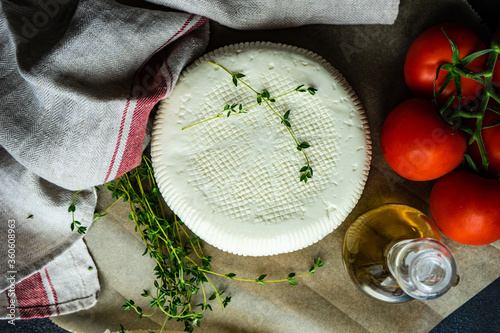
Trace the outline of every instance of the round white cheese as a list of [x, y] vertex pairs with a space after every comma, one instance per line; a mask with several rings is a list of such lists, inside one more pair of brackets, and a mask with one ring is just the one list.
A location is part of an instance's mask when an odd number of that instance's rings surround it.
[[[257, 42], [225, 46], [205, 55], [183, 71], [171, 95], [160, 103], [153, 131], [152, 148], [153, 167], [160, 190], [167, 204], [188, 227], [202, 239], [215, 247], [235, 254], [257, 256], [270, 255], [294, 251], [313, 244], [338, 227], [355, 206], [363, 190], [369, 170], [371, 157], [371, 144], [368, 124], [362, 107], [355, 93], [338, 71], [316, 54], [295, 47], [279, 44]], [[267, 90], [272, 98], [293, 91], [271, 103], [274, 112], [265, 103], [257, 104], [257, 94], [240, 82], [235, 87], [230, 74], [210, 62], [218, 63], [231, 72], [245, 74], [241, 79], [259, 93]], [[298, 143], [306, 142], [311, 146], [305, 150], [314, 175], [306, 182], [300, 181], [301, 169], [306, 163], [305, 158], [280, 118], [289, 110], [290, 128]], [[227, 115], [226, 104], [247, 107], [246, 113]], [[315, 95], [292, 90], [302, 85], [318, 89]], [[225, 116], [209, 120], [221, 112]]]

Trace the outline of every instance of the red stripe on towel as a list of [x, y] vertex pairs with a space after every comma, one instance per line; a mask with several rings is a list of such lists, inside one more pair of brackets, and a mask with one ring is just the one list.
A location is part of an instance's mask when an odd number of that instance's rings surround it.
[[58, 301], [57, 294], [51, 280], [48, 272], [46, 268], [44, 271], [46, 275], [46, 277], [51, 289], [54, 301], [54, 305], [58, 316], [60, 315], [60, 310], [58, 305]]
[[[185, 30], [192, 21], [195, 15], [191, 15], [177, 33], [175, 34], [153, 55], [148, 60], [148, 64], [143, 65], [139, 74], [139, 87], [145, 88], [149, 87], [153, 89], [146, 92], [137, 102], [132, 119], [126, 144], [117, 173], [115, 177], [119, 177], [140, 163], [143, 143], [150, 112], [159, 100], [165, 97], [173, 88], [174, 78], [167, 60], [157, 53], [167, 44], [180, 35], [184, 35], [189, 33], [193, 30], [206, 23], [209, 19], [202, 17], [189, 29]], [[165, 65], [169, 77], [166, 79], [160, 69], [162, 65]], [[152, 83], [148, 85], [148, 79]]]
[[18, 307], [21, 319], [40, 318], [50, 317], [52, 314], [50, 307], [50, 303], [44, 286], [40, 272], [38, 272], [16, 284], [15, 289]]
[[114, 165], [120, 144], [123, 132], [123, 129], [127, 113], [127, 111], [130, 105], [130, 99], [128, 99], [126, 103], [125, 109], [124, 109], [118, 135], [117, 143], [115, 147], [114, 153], [112, 157], [110, 165], [105, 179], [104, 182], [105, 183], [107, 182], [110, 176], [112, 169]]
[[[121, 159], [119, 168], [114, 178], [116, 178], [128, 171], [139, 163], [140, 159], [142, 144], [149, 114], [152, 108], [167, 92], [168, 87], [165, 79], [158, 69], [157, 74], [152, 80], [159, 82], [164, 86], [159, 85], [149, 94], [144, 94], [144, 97], [139, 99], [135, 109], [127, 138], [127, 142]], [[119, 148], [123, 138], [124, 125], [131, 99], [133, 97], [134, 89], [138, 88], [137, 84], [141, 78], [147, 78], [146, 75], [151, 73], [151, 68], [161, 68], [153, 65], [158, 64], [157, 59], [151, 59], [161, 50], [172, 41], [180, 36], [190, 32], [208, 21], [206, 17], [201, 17], [199, 21], [188, 30], [185, 31], [196, 15], [191, 14], [179, 30], [154, 52], [148, 58], [139, 68], [136, 72], [130, 90], [130, 94], [123, 113], [116, 145], [104, 183], [108, 181], [117, 158]], [[173, 83], [173, 77], [170, 75], [170, 88]]]

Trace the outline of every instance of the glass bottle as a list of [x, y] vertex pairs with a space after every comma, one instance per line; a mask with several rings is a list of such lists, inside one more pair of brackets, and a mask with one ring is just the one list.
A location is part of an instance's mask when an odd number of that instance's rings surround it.
[[343, 260], [346, 268], [351, 278], [360, 289], [369, 295], [384, 302], [397, 303], [415, 299], [432, 299], [440, 296], [449, 290], [457, 278], [455, 261], [450, 251], [441, 241], [439, 232], [432, 222], [425, 214], [414, 208], [399, 204], [387, 204], [366, 212], [357, 218], [347, 231], [344, 239], [343, 252]]

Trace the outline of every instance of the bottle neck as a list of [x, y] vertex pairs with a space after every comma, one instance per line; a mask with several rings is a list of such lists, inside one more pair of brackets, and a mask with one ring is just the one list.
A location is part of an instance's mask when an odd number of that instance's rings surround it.
[[426, 238], [406, 240], [398, 242], [391, 247], [387, 255], [387, 263], [389, 270], [405, 293], [414, 298], [424, 300], [437, 298], [447, 292], [453, 285], [456, 279], [456, 264], [450, 250], [442, 243], [436, 239]]

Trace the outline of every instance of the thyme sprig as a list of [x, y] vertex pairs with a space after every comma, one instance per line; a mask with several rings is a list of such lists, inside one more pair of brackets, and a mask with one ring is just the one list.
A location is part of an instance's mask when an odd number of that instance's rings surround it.
[[[488, 171], [489, 161], [482, 137], [482, 130], [490, 127], [499, 126], [500, 122], [496, 122], [485, 126], [483, 124], [485, 113], [488, 110], [500, 114], [500, 109], [492, 106], [489, 101], [494, 100], [500, 104], [500, 96], [494, 89], [492, 80], [494, 70], [500, 51], [500, 39], [493, 40], [489, 49], [479, 51], [460, 59], [458, 48], [451, 38], [443, 31], [450, 44], [452, 52], [452, 63], [445, 63], [438, 67], [436, 73], [436, 78], [434, 81], [434, 87], [439, 76], [440, 69], [444, 69], [448, 71], [438, 92], [434, 89], [434, 103], [442, 118], [456, 129], [461, 129], [470, 136], [469, 145], [475, 142], [478, 146], [481, 158], [481, 166], [479, 169], [469, 154], [464, 154], [465, 160], [473, 171], [487, 177]], [[482, 95], [478, 96], [479, 106], [476, 110], [466, 105], [462, 105], [461, 78], [463, 77], [473, 79], [484, 86]], [[475, 59], [488, 53], [486, 69], [479, 72], [473, 72], [465, 67]], [[456, 88], [456, 95], [450, 96], [443, 106], [439, 107], [437, 103], [437, 98], [444, 90], [448, 84], [453, 81]], [[465, 119], [475, 119], [476, 121], [474, 130], [466, 125]], [[458, 101], [458, 107], [452, 109], [451, 105], [456, 98]]]
[[[68, 208], [68, 212], [72, 212], [72, 222], [70, 226], [71, 230], [74, 231], [76, 227], [76, 229], [79, 234], [85, 234], [87, 230], [87, 226], [81, 226], [81, 222], [76, 220], [75, 219], [74, 213], [76, 209], [75, 203], [74, 203], [76, 195], [77, 195], [84, 190], [79, 190], [74, 193], [72, 197], [70, 205]], [[108, 212], [118, 201], [117, 199], [115, 202], [114, 202], [102, 212], [95, 212], [94, 215], [93, 221], [94, 221], [99, 218], [102, 217], [106, 216]], [[99, 189], [100, 188], [96, 187], [95, 188], [99, 190]]]
[[304, 155], [305, 165], [300, 170], [300, 181], [307, 182], [313, 175], [313, 171], [307, 154], [305, 150], [310, 147], [310, 144], [306, 142], [299, 142], [296, 138], [292, 130], [292, 126], [289, 118], [291, 110], [286, 111], [284, 115], [279, 114], [272, 105], [277, 100], [289, 94], [296, 92], [302, 93], [306, 92], [312, 95], [316, 95], [317, 89], [312, 87], [304, 88], [304, 85], [300, 85], [294, 89], [274, 97], [266, 90], [259, 92], [247, 83], [246, 81], [242, 80], [246, 75], [242, 73], [233, 73], [220, 64], [209, 61], [210, 64], [219, 67], [231, 76], [232, 82], [236, 88], [238, 87], [238, 83], [246, 87], [256, 95], [256, 103], [243, 108], [243, 104], [239, 103], [226, 104], [221, 112], [220, 112], [215, 116], [201, 121], [183, 128], [184, 130], [209, 121], [224, 117], [229, 117], [232, 115], [242, 114], [247, 113], [247, 110], [262, 104], [266, 105], [280, 120], [293, 140], [297, 148]]
[[[123, 306], [124, 310], [133, 310], [141, 317], [149, 317], [158, 311], [166, 315], [160, 332], [162, 332], [167, 322], [171, 320], [183, 321], [185, 331], [192, 332], [196, 326], [200, 326], [200, 321], [203, 317], [206, 310], [212, 311], [212, 303], [217, 302], [222, 310], [231, 302], [231, 297], [224, 295], [224, 290], [218, 290], [212, 278], [216, 276], [231, 280], [249, 282], [264, 285], [283, 282], [292, 285], [298, 285], [297, 279], [302, 278], [315, 273], [317, 268], [323, 266], [321, 259], [317, 258], [310, 270], [306, 273], [298, 275], [291, 273], [283, 279], [266, 279], [267, 274], [262, 274], [256, 278], [237, 278], [235, 273], [220, 273], [212, 270], [211, 263], [212, 257], [205, 254], [200, 239], [188, 231], [182, 221], [176, 216], [170, 217], [164, 206], [159, 189], [155, 180], [151, 161], [147, 156], [143, 156], [141, 165], [113, 181], [105, 185], [115, 200], [110, 207], [120, 201], [128, 202], [130, 210], [129, 219], [134, 221], [136, 230], [140, 235], [146, 247], [143, 255], [148, 255], [157, 262], [154, 271], [156, 277], [151, 290], [144, 290], [141, 296], [149, 299], [150, 312], [145, 311], [132, 300], [127, 300]], [[202, 303], [195, 302], [195, 298], [201, 292]], [[127, 332], [121, 324], [119, 332]], [[69, 207], [74, 211], [74, 199]]]
[[72, 196], [71, 203], [69, 207], [68, 208], [68, 212], [71, 212], [72, 218], [72, 222], [70, 226], [71, 230], [74, 231], [76, 227], [76, 229], [79, 234], [85, 234], [87, 229], [87, 227], [86, 226], [82, 226], [80, 221], [75, 220], [75, 216], [74, 214], [76, 209], [75, 202], [75, 197], [83, 190], [80, 190], [75, 192]]

